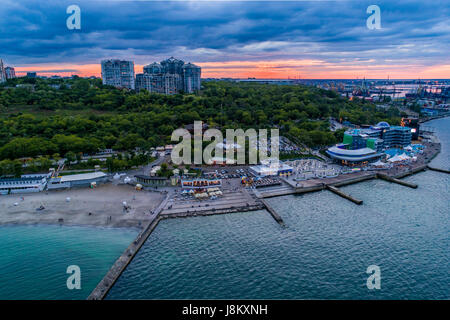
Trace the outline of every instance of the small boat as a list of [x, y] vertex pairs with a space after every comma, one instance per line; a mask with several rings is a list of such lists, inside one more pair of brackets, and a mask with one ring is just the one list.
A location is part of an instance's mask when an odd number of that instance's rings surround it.
[[45, 209], [45, 208], [42, 204], [40, 207], [35, 210], [37, 211], [41, 211]]

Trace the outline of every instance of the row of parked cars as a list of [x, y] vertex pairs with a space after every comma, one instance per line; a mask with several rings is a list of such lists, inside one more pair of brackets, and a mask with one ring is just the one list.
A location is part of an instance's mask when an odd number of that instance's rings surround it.
[[249, 176], [249, 171], [245, 169], [237, 169], [233, 172], [232, 173], [233, 170], [228, 169], [225, 169], [221, 170], [215, 170], [215, 174], [217, 178], [226, 179], [236, 178], [240, 178], [243, 176]]

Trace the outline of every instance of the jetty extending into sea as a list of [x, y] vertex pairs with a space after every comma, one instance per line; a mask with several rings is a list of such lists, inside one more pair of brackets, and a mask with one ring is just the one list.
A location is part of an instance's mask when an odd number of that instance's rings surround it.
[[89, 300], [103, 300], [109, 291], [120, 276], [138, 252], [147, 239], [156, 227], [161, 219], [159, 215], [169, 198], [169, 194], [167, 194], [165, 198], [153, 213], [150, 220], [147, 221], [143, 229], [135, 239], [115, 262], [103, 278], [87, 298]]

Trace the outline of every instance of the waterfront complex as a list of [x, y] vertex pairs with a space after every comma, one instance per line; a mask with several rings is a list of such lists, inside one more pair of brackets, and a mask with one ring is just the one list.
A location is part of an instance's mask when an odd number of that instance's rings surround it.
[[101, 63], [101, 71], [103, 84], [107, 85], [111, 85], [120, 88], [135, 89], [134, 63], [135, 62], [130, 61], [114, 59], [110, 59], [108, 60], [103, 60]]
[[140, 90], [144, 89], [152, 93], [175, 94], [183, 91], [187, 93], [192, 93], [200, 90], [201, 78], [201, 68], [191, 63], [184, 63], [184, 61], [172, 57], [157, 63], [155, 62], [146, 66], [144, 66], [142, 74], [136, 74], [136, 90]]
[[374, 126], [369, 127], [371, 128], [357, 129], [352, 129], [348, 130], [344, 133], [343, 142], [335, 146], [329, 148], [326, 152], [330, 157], [344, 164], [352, 164], [371, 161], [381, 157], [383, 155], [381, 151], [391, 148], [403, 148], [409, 145], [411, 142], [412, 137], [411, 128], [403, 126], [391, 126], [386, 122], [381, 122]]

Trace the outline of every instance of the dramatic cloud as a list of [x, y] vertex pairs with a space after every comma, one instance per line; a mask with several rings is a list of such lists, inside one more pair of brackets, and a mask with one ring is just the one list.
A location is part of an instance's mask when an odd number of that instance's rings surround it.
[[[330, 77], [385, 77], [389, 74], [393, 77], [408, 76], [418, 78], [449, 77], [450, 5], [448, 1], [383, 1], [375, 3], [381, 7], [381, 30], [369, 30], [366, 26], [367, 8], [373, 1], [193, 1], [57, 1], [3, 0], [0, 9], [0, 58], [22, 70], [38, 69], [49, 71], [74, 70], [86, 75], [100, 73], [97, 65], [101, 59], [113, 57], [131, 59], [139, 66], [171, 56], [198, 63], [204, 68], [203, 76], [262, 77], [301, 77], [305, 78]], [[81, 7], [81, 30], [68, 30], [66, 26], [66, 7], [75, 3]]]

